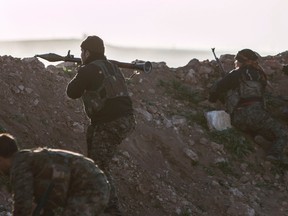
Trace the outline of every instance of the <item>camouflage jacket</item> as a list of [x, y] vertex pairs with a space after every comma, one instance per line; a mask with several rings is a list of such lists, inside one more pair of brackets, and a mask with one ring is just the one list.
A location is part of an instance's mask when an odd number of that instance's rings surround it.
[[49, 184], [53, 182], [53, 188], [46, 203], [45, 208], [50, 209], [61, 207], [65, 207], [66, 200], [75, 194], [79, 191], [85, 195], [85, 190], [90, 196], [95, 190], [95, 194], [99, 194], [99, 189], [102, 183], [105, 188], [108, 183], [104, 174], [94, 163], [91, 159], [86, 158], [82, 155], [67, 151], [55, 149], [44, 149], [41, 148], [33, 150], [24, 150], [17, 152], [13, 159], [10, 174], [14, 200], [13, 216], [18, 216], [31, 215], [33, 208], [33, 202], [37, 203], [46, 192]]

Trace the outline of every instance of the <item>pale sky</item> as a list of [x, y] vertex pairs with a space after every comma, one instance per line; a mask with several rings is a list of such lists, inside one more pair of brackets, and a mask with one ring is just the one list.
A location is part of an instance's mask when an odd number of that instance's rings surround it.
[[2, 0], [0, 8], [0, 40], [19, 40], [61, 38], [82, 38], [86, 35], [98, 35], [107, 43], [118, 46], [128, 46], [160, 48], [197, 49], [209, 49], [213, 46], [223, 50], [249, 48], [259, 51], [269, 51], [277, 53], [288, 50], [288, 0], [152, 0], [78, 0], [46, 0]]

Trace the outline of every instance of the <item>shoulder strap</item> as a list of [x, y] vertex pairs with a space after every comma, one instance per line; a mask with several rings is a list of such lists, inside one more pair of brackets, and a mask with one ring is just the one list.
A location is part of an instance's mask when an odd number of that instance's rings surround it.
[[46, 204], [50, 194], [53, 189], [54, 185], [53, 182], [50, 182], [45, 192], [42, 196], [41, 198], [37, 204], [37, 205], [34, 211], [33, 212], [32, 216], [40, 216], [41, 209], [42, 210], [45, 206]]

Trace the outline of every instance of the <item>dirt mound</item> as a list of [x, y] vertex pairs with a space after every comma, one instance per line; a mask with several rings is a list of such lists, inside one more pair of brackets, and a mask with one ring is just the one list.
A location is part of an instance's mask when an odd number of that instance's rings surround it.
[[[113, 159], [111, 168], [119, 191], [119, 196], [123, 210], [127, 216], [169, 216], [180, 215], [251, 216], [288, 215], [287, 189], [288, 173], [286, 168], [273, 165], [263, 160], [264, 151], [252, 139], [234, 130], [221, 133], [209, 132], [204, 115], [206, 111], [222, 108], [220, 104], [213, 105], [207, 102], [207, 90], [220, 75], [215, 61], [199, 61], [193, 58], [186, 66], [177, 68], [168, 68], [164, 62], [153, 63], [153, 71], [149, 74], [140, 73], [127, 82], [134, 106], [137, 123], [136, 129], [119, 147], [119, 152]], [[76, 71], [75, 67], [51, 66], [45, 67], [37, 58], [20, 59], [2, 55], [0, 59], [0, 96], [1, 100], [0, 119], [0, 130], [10, 132], [16, 136], [22, 149], [40, 146], [66, 149], [86, 154], [85, 139], [85, 131], [88, 121], [83, 111], [81, 100], [68, 100], [65, 91], [67, 84]], [[276, 56], [263, 57], [261, 62], [273, 87], [269, 90], [272, 96], [270, 109], [276, 112], [275, 116], [281, 116], [286, 105], [283, 97], [287, 91], [288, 78], [281, 73], [282, 65], [288, 63], [288, 53], [284, 52]], [[10, 209], [9, 195], [2, 186], [1, 207], [2, 211]], [[226, 70], [233, 69], [233, 55], [225, 55], [220, 58]], [[122, 69], [125, 76], [129, 77], [134, 71]], [[241, 140], [240, 146], [233, 145]]]

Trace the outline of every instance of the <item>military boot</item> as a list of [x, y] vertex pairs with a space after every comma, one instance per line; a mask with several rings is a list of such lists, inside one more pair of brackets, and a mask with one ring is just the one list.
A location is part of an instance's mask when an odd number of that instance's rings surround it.
[[254, 138], [255, 143], [256, 143], [260, 146], [266, 151], [271, 147], [272, 143], [272, 142], [269, 141], [262, 136], [258, 135], [257, 134]]
[[284, 147], [286, 143], [286, 139], [282, 138], [284, 139], [278, 139], [276, 143], [275, 141], [271, 146], [268, 152], [267, 153], [266, 159], [269, 161], [280, 164], [288, 165], [288, 158], [283, 153]]
[[276, 163], [286, 165], [288, 165], [288, 160], [287, 156], [281, 155], [280, 154], [278, 155], [269, 154], [266, 156], [266, 160], [271, 161], [269, 162]]
[[109, 207], [104, 210], [104, 215], [107, 216], [105, 215], [110, 216], [123, 216], [123, 215], [119, 208], [113, 207]]

